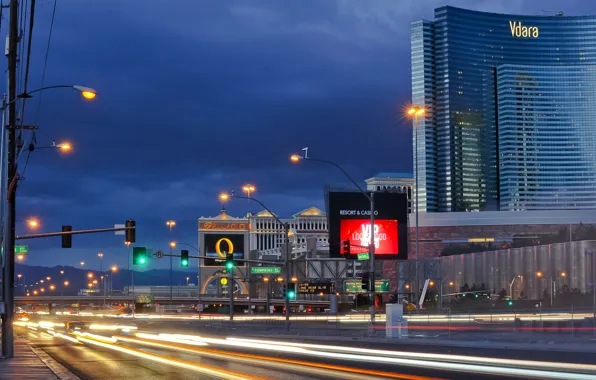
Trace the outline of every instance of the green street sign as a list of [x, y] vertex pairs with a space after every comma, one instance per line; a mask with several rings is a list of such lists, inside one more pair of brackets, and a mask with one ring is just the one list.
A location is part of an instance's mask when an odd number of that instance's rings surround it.
[[279, 267], [252, 267], [251, 270], [251, 274], [280, 274], [281, 272], [281, 268]]
[[[344, 292], [349, 293], [354, 293], [365, 292], [362, 288], [362, 280], [346, 280], [344, 283]], [[390, 279], [384, 279], [380, 280], [375, 280], [375, 292], [390, 292]]]
[[357, 259], [360, 261], [365, 260], [369, 260], [370, 258], [369, 253], [367, 252], [365, 253], [363, 253], [357, 254]]
[[15, 245], [14, 249], [14, 253], [17, 254], [28, 254], [28, 246], [26, 245]]

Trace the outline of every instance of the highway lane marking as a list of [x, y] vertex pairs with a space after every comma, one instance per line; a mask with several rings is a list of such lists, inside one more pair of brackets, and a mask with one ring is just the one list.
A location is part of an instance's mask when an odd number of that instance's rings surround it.
[[182, 343], [167, 343], [157, 342], [150, 339], [125, 337], [123, 336], [113, 336], [118, 340], [136, 343], [143, 343], [163, 347], [167, 347], [191, 352], [211, 354], [221, 357], [231, 356], [248, 359], [259, 360], [303, 366], [319, 368], [329, 370], [365, 375], [406, 380], [441, 380], [440, 378], [419, 376], [414, 375], [400, 374], [390, 372], [362, 369], [343, 366], [309, 362], [298, 360], [277, 358], [265, 356], [212, 349], [213, 348], [198, 348]]
[[154, 354], [115, 344], [83, 337], [78, 337], [79, 341], [93, 345], [129, 354], [141, 358], [151, 360], [157, 362], [182, 368], [192, 370], [196, 372], [200, 372], [228, 380], [256, 380], [260, 378], [220, 369], [215, 367], [204, 365], [199, 365], [195, 363], [179, 359], [175, 359], [160, 355]]

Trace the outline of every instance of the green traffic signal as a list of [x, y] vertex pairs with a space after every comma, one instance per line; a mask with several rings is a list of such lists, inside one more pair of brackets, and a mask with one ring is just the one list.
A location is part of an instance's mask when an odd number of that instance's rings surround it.
[[508, 303], [509, 306], [512, 306], [513, 304], [514, 303], [510, 300]]
[[188, 267], [189, 263], [189, 254], [188, 250], [181, 250], [181, 267]]
[[230, 270], [233, 269], [234, 265], [232, 262], [227, 262], [226, 265], [226, 269]]
[[147, 261], [147, 251], [145, 247], [133, 247], [133, 265], [144, 265]]
[[232, 271], [235, 265], [235, 264], [233, 256], [233, 253], [227, 253], [226, 255], [226, 259], [225, 266], [228, 271]]
[[288, 298], [291, 299], [295, 299], [296, 295], [297, 294], [293, 291], [288, 291], [287, 294]]

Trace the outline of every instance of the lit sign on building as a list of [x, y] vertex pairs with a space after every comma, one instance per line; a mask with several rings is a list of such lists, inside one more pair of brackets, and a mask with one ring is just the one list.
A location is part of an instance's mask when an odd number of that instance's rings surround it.
[[[351, 253], [356, 254], [368, 251], [368, 246], [370, 245], [371, 231], [370, 219], [342, 219], [340, 223], [340, 241], [350, 240], [351, 246]], [[374, 224], [374, 235], [375, 255], [399, 254], [398, 245], [398, 220], [376, 220]]]
[[539, 34], [539, 28], [535, 26], [523, 26], [522, 22], [516, 21], [509, 21], [510, 28], [512, 37], [533, 38], [538, 38]]

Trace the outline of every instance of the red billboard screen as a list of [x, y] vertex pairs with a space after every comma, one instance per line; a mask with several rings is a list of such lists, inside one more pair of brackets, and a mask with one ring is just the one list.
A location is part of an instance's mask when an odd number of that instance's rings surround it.
[[[340, 222], [340, 241], [349, 240], [351, 246], [350, 250], [352, 255], [365, 252], [368, 252], [370, 243], [371, 230], [370, 219], [342, 219]], [[398, 243], [398, 220], [387, 220], [381, 219], [374, 222], [374, 230], [375, 256], [386, 255], [394, 255], [399, 254]]]

